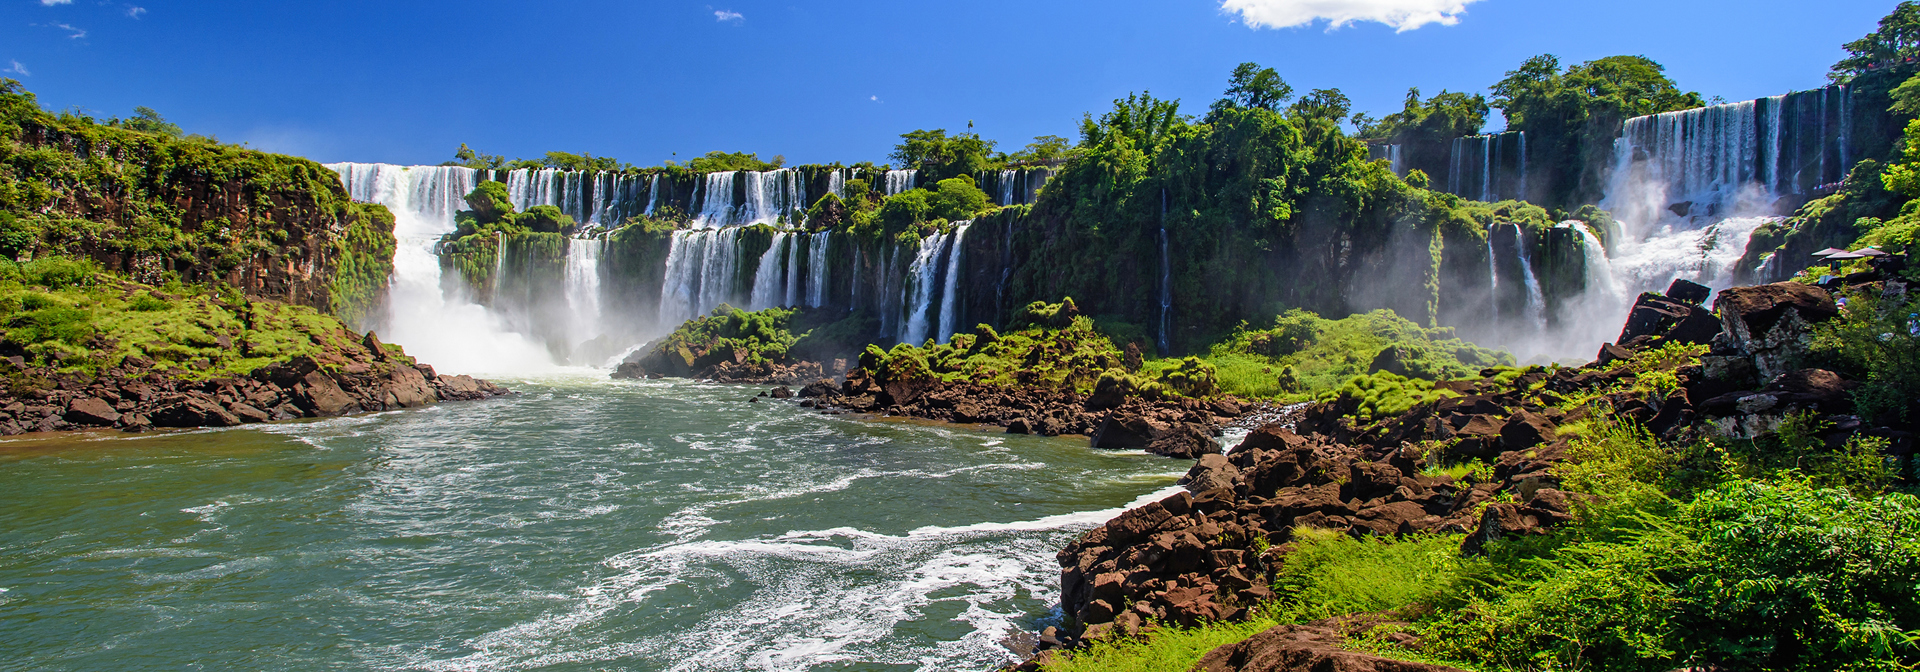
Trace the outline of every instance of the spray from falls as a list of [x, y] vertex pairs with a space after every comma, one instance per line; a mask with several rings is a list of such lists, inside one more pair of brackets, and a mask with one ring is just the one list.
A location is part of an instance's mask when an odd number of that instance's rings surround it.
[[565, 271], [565, 296], [571, 312], [572, 322], [570, 333], [576, 341], [588, 340], [599, 336], [601, 309], [600, 288], [601, 284], [599, 260], [605, 241], [601, 239], [581, 238], [569, 238]]
[[513, 373], [551, 369], [554, 363], [546, 350], [526, 337], [508, 330], [483, 307], [470, 301], [470, 288], [452, 286], [458, 278], [443, 278], [435, 247], [440, 237], [454, 230], [454, 214], [465, 207], [464, 197], [477, 183], [475, 170], [457, 167], [405, 167], [380, 164], [339, 163], [326, 166], [340, 175], [353, 201], [384, 204], [395, 217], [395, 235], [398, 240], [388, 298], [388, 313], [377, 325], [387, 340], [404, 345], [411, 354], [447, 373]]

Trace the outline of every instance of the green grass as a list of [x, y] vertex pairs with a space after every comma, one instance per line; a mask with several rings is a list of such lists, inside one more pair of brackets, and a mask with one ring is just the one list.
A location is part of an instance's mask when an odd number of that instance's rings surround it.
[[1146, 638], [1123, 638], [1095, 643], [1087, 648], [1057, 659], [1055, 663], [1046, 667], [1049, 672], [1184, 672], [1213, 649], [1242, 641], [1280, 623], [1269, 617], [1256, 617], [1244, 623], [1222, 623], [1193, 628], [1157, 628]]
[[[162, 288], [143, 285], [91, 270], [90, 264], [49, 257], [19, 266], [0, 264], [0, 340], [24, 351], [31, 363], [70, 371], [93, 372], [141, 359], [150, 360], [154, 369], [190, 378], [245, 374], [265, 365], [303, 355], [326, 361], [362, 352], [358, 336], [337, 319], [307, 307], [246, 299], [230, 288], [211, 288], [173, 283]], [[84, 276], [73, 273], [75, 266], [90, 269]]]

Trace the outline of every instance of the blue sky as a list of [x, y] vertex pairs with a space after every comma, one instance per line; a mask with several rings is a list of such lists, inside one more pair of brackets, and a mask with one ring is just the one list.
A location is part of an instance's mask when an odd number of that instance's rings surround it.
[[[97, 116], [127, 115], [136, 104], [154, 107], [186, 130], [324, 161], [441, 162], [463, 141], [484, 152], [532, 157], [550, 150], [588, 152], [646, 166], [718, 149], [786, 156], [791, 163], [883, 160], [900, 133], [919, 128], [975, 129], [1011, 151], [1040, 133], [1072, 137], [1080, 116], [1143, 88], [1199, 113], [1222, 91], [1228, 70], [1246, 60], [1274, 67], [1298, 90], [1337, 86], [1374, 115], [1397, 111], [1406, 89], [1482, 91], [1529, 56], [1553, 52], [1567, 64], [1615, 54], [1642, 54], [1661, 62], [1684, 88], [1738, 100], [1821, 86], [1843, 43], [1868, 33], [1894, 0], [1748, 1], [1662, 0], [1239, 0], [913, 2], [724, 0], [714, 2], [577, 0], [443, 3], [343, 0], [322, 3], [130, 0], [0, 0], [0, 75], [21, 80], [50, 109], [79, 108]], [[1356, 19], [1333, 30], [1327, 17]]]

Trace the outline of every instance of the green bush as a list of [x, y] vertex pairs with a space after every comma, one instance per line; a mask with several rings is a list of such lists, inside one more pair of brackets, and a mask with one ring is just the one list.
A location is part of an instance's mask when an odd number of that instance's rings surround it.
[[968, 174], [939, 181], [929, 201], [932, 216], [953, 221], [970, 220], [991, 208], [991, 202], [987, 194], [976, 186], [972, 177]]
[[1819, 488], [1800, 482], [1734, 481], [1703, 491], [1697, 498], [1666, 513], [1643, 509], [1632, 526], [1613, 530], [1612, 538], [1579, 542], [1533, 562], [1532, 577], [1490, 590], [1426, 624], [1426, 651], [1459, 659], [1515, 668], [1591, 668], [1656, 672], [1687, 666], [1715, 664], [1731, 669], [1784, 670], [1894, 670], [1920, 663], [1913, 632], [1920, 622], [1920, 500], [1901, 493], [1861, 499], [1844, 490]]
[[1916, 390], [1920, 390], [1920, 334], [1916, 334], [1915, 324], [1920, 322], [1920, 299], [1906, 300], [1881, 299], [1869, 292], [1848, 296], [1848, 306], [1839, 317], [1816, 325], [1812, 352], [1824, 364], [1853, 379], [1864, 382], [1852, 395], [1858, 413], [1868, 418], [1886, 421], [1909, 419]]
[[1427, 608], [1440, 607], [1485, 571], [1487, 564], [1483, 559], [1460, 557], [1461, 535], [1416, 536], [1399, 539], [1374, 537], [1358, 538], [1336, 531], [1301, 528], [1294, 530], [1294, 550], [1288, 554], [1272, 585], [1280, 600], [1269, 610], [1283, 621], [1299, 622], [1357, 613], [1404, 609], [1416, 605]]

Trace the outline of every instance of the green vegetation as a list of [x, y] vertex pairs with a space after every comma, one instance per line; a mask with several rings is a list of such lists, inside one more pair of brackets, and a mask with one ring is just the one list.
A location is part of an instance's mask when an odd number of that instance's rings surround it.
[[45, 256], [20, 266], [0, 266], [0, 353], [22, 356], [29, 365], [85, 373], [121, 368], [135, 372], [151, 370], [191, 379], [246, 374], [262, 366], [297, 356], [311, 356], [324, 362], [343, 363], [335, 353], [358, 351], [360, 337], [335, 318], [307, 307], [246, 298], [230, 288], [187, 285], [175, 282], [159, 287], [130, 282], [100, 270], [89, 261]]
[[[266, 292], [358, 319], [377, 298], [391, 255], [391, 216], [382, 207], [350, 203], [336, 173], [308, 160], [253, 151], [186, 134], [149, 108], [137, 108], [134, 117], [101, 122], [72, 112], [55, 114], [41, 110], [35, 97], [14, 80], [0, 80], [0, 255], [10, 260], [59, 256], [92, 259], [148, 285], [174, 279], [196, 283], [221, 283], [238, 274], [252, 274], [267, 285]], [[295, 276], [288, 268], [321, 261], [316, 277]]]
[[1411, 379], [1430, 381], [1465, 378], [1486, 367], [1512, 364], [1512, 357], [1454, 338], [1451, 328], [1423, 328], [1384, 309], [1331, 321], [1297, 308], [1275, 318], [1272, 328], [1256, 330], [1243, 325], [1225, 340], [1213, 346], [1208, 360], [1220, 373], [1223, 390], [1243, 397], [1282, 397], [1295, 400], [1317, 397], [1344, 387], [1368, 388], [1381, 383]]
[[978, 325], [973, 334], [956, 334], [948, 343], [900, 344], [888, 352], [870, 345], [860, 363], [884, 380], [923, 372], [950, 382], [968, 381], [1005, 386], [1020, 384], [1091, 391], [1104, 373], [1122, 364], [1124, 355], [1110, 340], [1094, 329], [1094, 320], [1078, 314], [1078, 308], [1070, 297], [1055, 305], [1037, 301], [1023, 309], [1003, 334], [987, 325]]
[[1528, 132], [1533, 156], [1544, 158], [1529, 167], [1553, 182], [1556, 191], [1541, 202], [1550, 206], [1565, 207], [1598, 201], [1612, 150], [1612, 141], [1627, 118], [1699, 107], [1705, 103], [1697, 92], [1683, 92], [1664, 74], [1664, 66], [1642, 56], [1616, 56], [1598, 59], [1562, 70], [1559, 60], [1550, 54], [1529, 59], [1492, 87], [1492, 106], [1501, 109], [1508, 122], [1508, 130]]
[[1857, 412], [1870, 421], [1896, 424], [1900, 421], [1920, 419], [1914, 408], [1914, 390], [1920, 390], [1920, 336], [1915, 327], [1920, 325], [1920, 300], [1903, 296], [1886, 298], [1864, 293], [1849, 297], [1848, 307], [1840, 317], [1817, 325], [1813, 351], [1823, 364], [1863, 384], [1852, 393]]
[[656, 345], [649, 355], [656, 365], [665, 365], [667, 374], [690, 375], [723, 362], [751, 365], [785, 364], [801, 360], [818, 362], [838, 357], [849, 357], [858, 352], [867, 335], [878, 327], [877, 320], [863, 314], [847, 315], [839, 311], [791, 308], [772, 308], [750, 312], [723, 304], [707, 315], [689, 320]]

